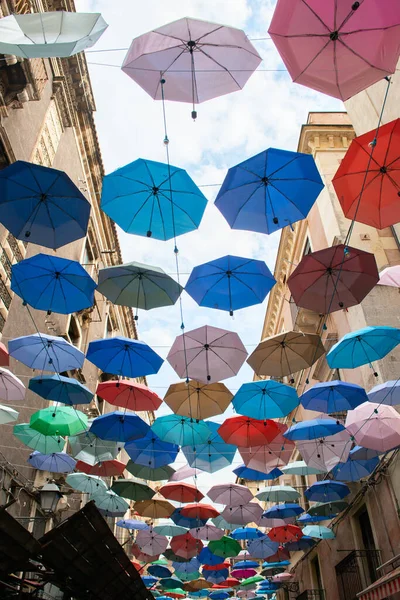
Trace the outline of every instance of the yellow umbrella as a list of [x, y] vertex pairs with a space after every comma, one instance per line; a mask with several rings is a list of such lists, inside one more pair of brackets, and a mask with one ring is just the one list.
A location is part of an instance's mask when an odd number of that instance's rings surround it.
[[164, 398], [164, 402], [168, 405], [175, 414], [201, 420], [223, 413], [231, 402], [233, 396], [226, 386], [222, 383], [216, 383], [206, 384], [196, 380], [190, 380], [188, 383], [184, 382], [177, 383], [170, 386]]
[[161, 518], [167, 518], [174, 512], [175, 508], [171, 503], [165, 500], [152, 499], [148, 500], [138, 501], [134, 503], [134, 511], [141, 516], [150, 518], [153, 520]]

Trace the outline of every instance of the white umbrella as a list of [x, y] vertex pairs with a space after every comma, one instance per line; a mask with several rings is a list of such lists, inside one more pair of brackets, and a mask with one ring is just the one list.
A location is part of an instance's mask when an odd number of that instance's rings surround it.
[[352, 440], [349, 432], [345, 430], [333, 435], [318, 439], [298, 441], [296, 445], [299, 452], [306, 463], [310, 467], [326, 472], [330, 471], [334, 466], [340, 462], [346, 462], [352, 446]]
[[11, 372], [7, 369], [3, 368], [0, 368], [0, 398], [8, 402], [13, 401], [22, 401], [25, 397], [26, 389], [22, 381], [18, 378]]
[[0, 425], [3, 424], [14, 422], [18, 419], [19, 413], [15, 410], [9, 407], [4, 405], [0, 405]]
[[223, 484], [215, 485], [207, 492], [207, 496], [216, 503], [232, 506], [238, 506], [246, 504], [252, 500], [253, 495], [247, 486], [231, 483]]

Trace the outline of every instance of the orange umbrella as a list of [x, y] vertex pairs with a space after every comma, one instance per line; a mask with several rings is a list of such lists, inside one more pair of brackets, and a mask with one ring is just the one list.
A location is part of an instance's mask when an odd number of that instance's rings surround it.
[[193, 502], [197, 502], [204, 498], [204, 494], [193, 485], [191, 484], [180, 482], [171, 482], [162, 486], [159, 490], [159, 492], [164, 498], [182, 503]]
[[152, 498], [151, 500], [138, 501], [134, 503], [134, 511], [141, 516], [148, 517], [154, 520], [161, 518], [167, 518], [174, 512], [175, 508], [172, 504], [165, 500], [156, 499]]
[[175, 414], [201, 420], [223, 413], [231, 402], [233, 395], [223, 383], [218, 383], [206, 384], [196, 380], [190, 380], [188, 383], [184, 382], [177, 383], [170, 386], [164, 398], [164, 402], [168, 405]]
[[187, 559], [195, 557], [201, 551], [203, 547], [203, 543], [199, 540], [195, 539], [188, 531], [188, 533], [176, 536], [173, 537], [170, 545], [173, 552], [179, 556]]
[[121, 380], [119, 381], [111, 381], [100, 383], [97, 388], [96, 393], [99, 397], [111, 404], [118, 407], [136, 411], [148, 411], [157, 410], [160, 406], [162, 402], [161, 398], [146, 386], [142, 384], [129, 380]]
[[182, 508], [180, 512], [182, 516], [191, 518], [195, 519], [204, 520], [217, 517], [220, 513], [212, 506], [208, 504], [196, 503], [191, 503], [193, 504], [188, 504]]
[[182, 592], [172, 591], [164, 592], [164, 596], [167, 596], [175, 599], [186, 598], [186, 594], [185, 594], [182, 589]]

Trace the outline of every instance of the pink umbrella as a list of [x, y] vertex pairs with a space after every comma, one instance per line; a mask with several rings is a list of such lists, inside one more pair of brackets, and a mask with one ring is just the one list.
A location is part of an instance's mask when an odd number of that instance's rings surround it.
[[272, 582], [280, 583], [281, 582], [291, 581], [294, 579], [294, 575], [290, 573], [286, 572], [282, 573], [280, 573], [272, 577]]
[[211, 541], [221, 539], [225, 534], [224, 530], [218, 528], [212, 525], [207, 524], [202, 527], [193, 528], [189, 530], [189, 532], [193, 538], [207, 541]]
[[[153, 99], [164, 99], [192, 103], [193, 107], [192, 117], [196, 119], [195, 104], [242, 89], [254, 70], [258, 67], [262, 59], [243, 31], [191, 18], [183, 18], [135, 38], [122, 64], [122, 70], [141, 86]], [[165, 82], [162, 90], [161, 79]]]
[[318, 3], [314, 0], [279, 0], [270, 25], [269, 32], [293, 80], [298, 83], [345, 101], [395, 71], [400, 52], [400, 3], [389, 0], [363, 0], [355, 2], [348, 0], [324, 0]]
[[236, 375], [247, 356], [247, 352], [237, 333], [207, 325], [188, 332], [176, 338], [166, 358], [173, 368], [181, 378], [195, 379], [205, 383], [213, 383]]
[[287, 439], [284, 445], [285, 446], [279, 445], [279, 447], [268, 445], [249, 447], [250, 448], [239, 447], [238, 449], [243, 461], [247, 467], [264, 472], [269, 472], [276, 468], [282, 467], [287, 465], [293, 453], [295, 446], [293, 442], [288, 443]]
[[254, 596], [254, 592], [251, 590], [247, 588], [246, 590], [243, 589], [238, 591], [237, 593], [237, 597], [242, 598], [253, 598]]
[[400, 444], [400, 414], [392, 407], [387, 405], [365, 402], [347, 413], [346, 423], [346, 427], [356, 440], [357, 444], [381, 452], [386, 452], [399, 446]]
[[188, 478], [193, 477], [199, 474], [199, 470], [197, 470], [193, 468], [186, 464], [185, 465], [176, 470], [169, 479], [168, 481], [172, 482], [173, 481], [181, 481]]
[[158, 559], [160, 555], [149, 555], [145, 553], [142, 552], [139, 547], [136, 543], [133, 543], [131, 547], [131, 551], [132, 555], [140, 561], [149, 563], [158, 560]]
[[[297, 443], [297, 448], [306, 464], [323, 472], [329, 472], [338, 462], [346, 462], [352, 446], [351, 436], [349, 431], [345, 430], [333, 435], [318, 439], [299, 441]], [[350, 414], [355, 411], [349, 411]]]
[[377, 285], [382, 285], [400, 288], [400, 265], [396, 265], [394, 266], [388, 267], [382, 270], [380, 274], [380, 278]]
[[232, 506], [237, 506], [246, 504], [253, 499], [253, 495], [249, 488], [242, 485], [231, 483], [215, 485], [206, 493], [208, 497], [215, 502], [220, 504]]
[[12, 372], [4, 368], [0, 368], [0, 398], [7, 401], [22, 401], [25, 397], [26, 389], [24, 385], [20, 379], [15, 376]]
[[232, 570], [231, 572], [231, 576], [236, 578], [239, 579], [243, 579], [251, 577], [257, 574], [257, 571], [253, 569], [238, 569], [236, 570]]
[[297, 518], [293, 517], [289, 517], [284, 519], [272, 518], [268, 518], [262, 517], [258, 523], [259, 528], [260, 527], [271, 528], [285, 526], [288, 524], [294, 524]]
[[168, 545], [168, 541], [167, 537], [158, 534], [154, 532], [152, 528], [147, 530], [140, 530], [137, 534], [135, 542], [139, 548], [141, 553], [147, 554], [152, 556], [160, 554], [165, 551]]
[[262, 507], [258, 504], [254, 502], [251, 502], [245, 505], [235, 506], [228, 506], [222, 511], [221, 515], [224, 519], [230, 523], [240, 525], [245, 525], [249, 523], [257, 523], [261, 517], [263, 512]]

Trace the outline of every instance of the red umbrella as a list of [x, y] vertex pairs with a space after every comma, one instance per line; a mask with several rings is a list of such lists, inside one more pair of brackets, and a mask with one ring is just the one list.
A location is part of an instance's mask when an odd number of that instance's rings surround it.
[[169, 500], [173, 500], [177, 501], [181, 503], [193, 502], [197, 502], [204, 498], [204, 494], [193, 485], [186, 483], [178, 483], [172, 482], [166, 484], [161, 487], [158, 491], [163, 497]]
[[201, 551], [203, 547], [203, 543], [199, 540], [193, 538], [190, 533], [180, 535], [176, 536], [175, 535], [172, 539], [170, 544], [171, 548], [176, 555], [186, 559], [194, 558]]
[[246, 447], [269, 444], [279, 433], [279, 429], [276, 422], [269, 420], [258, 420], [243, 416], [234, 416], [226, 419], [218, 429], [218, 433], [226, 443], [238, 446]]
[[125, 464], [118, 460], [115, 459], [97, 463], [94, 465], [90, 465], [82, 461], [77, 461], [76, 469], [87, 474], [103, 477], [121, 476], [126, 468]]
[[0, 342], [0, 366], [3, 367], [8, 367], [9, 365], [9, 355], [8, 351], [6, 347], [3, 343]]
[[166, 591], [162, 594], [165, 596], [172, 597], [170, 598], [178, 599], [185, 598], [187, 594], [170, 591]]
[[282, 436], [288, 428], [284, 423], [275, 423], [279, 432], [273, 440], [269, 444], [265, 445], [238, 448], [244, 462], [247, 467], [265, 472], [269, 472], [276, 468], [285, 466], [289, 461], [295, 448], [295, 443]]
[[280, 546], [275, 554], [266, 558], [265, 557], [265, 561], [269, 563], [280, 562], [288, 560], [290, 560], [290, 553], [287, 549], [282, 546]]
[[272, 528], [267, 534], [270, 539], [277, 542], [281, 543], [285, 543], [299, 540], [303, 535], [301, 528], [297, 526], [293, 525], [286, 525]]
[[202, 570], [204, 571], [206, 571], [210, 570], [211, 571], [216, 570], [220, 570], [228, 568], [228, 570], [231, 566], [232, 565], [228, 562], [224, 562], [216, 565], [203, 565]]
[[111, 381], [100, 383], [97, 388], [96, 393], [101, 398], [109, 403], [118, 407], [136, 411], [148, 411], [157, 410], [160, 406], [162, 402], [161, 398], [146, 386], [142, 384], [129, 380], [121, 380], [119, 381]]
[[213, 585], [213, 589], [221, 589], [233, 587], [236, 587], [240, 585], [240, 581], [237, 579], [233, 577], [228, 577], [225, 581], [220, 583], [221, 584], [215, 584]]
[[376, 131], [374, 130], [358, 137], [353, 140], [332, 181], [344, 213], [346, 217], [379, 229], [385, 228], [400, 222], [400, 118], [389, 123], [380, 127], [375, 141]]
[[208, 504], [196, 503], [191, 503], [193, 504], [188, 504], [181, 509], [180, 513], [182, 516], [201, 520], [205, 520], [219, 516], [220, 513], [212, 506]]
[[287, 282], [293, 298], [297, 306], [322, 314], [326, 314], [359, 304], [379, 281], [379, 274], [374, 254], [340, 244], [335, 246], [314, 252], [304, 256], [289, 278]]

